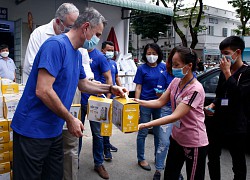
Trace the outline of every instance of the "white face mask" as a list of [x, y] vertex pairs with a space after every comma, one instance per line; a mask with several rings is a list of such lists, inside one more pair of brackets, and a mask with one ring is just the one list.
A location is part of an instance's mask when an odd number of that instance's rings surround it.
[[150, 63], [154, 63], [158, 60], [158, 56], [156, 55], [146, 55], [147, 61]]
[[9, 53], [10, 52], [3, 51], [5, 52], [1, 52], [0, 55], [3, 57], [8, 57]]

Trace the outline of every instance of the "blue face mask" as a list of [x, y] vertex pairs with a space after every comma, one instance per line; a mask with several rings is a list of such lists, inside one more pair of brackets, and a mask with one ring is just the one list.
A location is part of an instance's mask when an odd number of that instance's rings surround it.
[[224, 57], [228, 60], [230, 60], [232, 66], [234, 63], [235, 63], [238, 56], [234, 59], [232, 57], [236, 51], [231, 55], [224, 55]]
[[108, 59], [112, 59], [114, 56], [114, 52], [112, 51], [106, 51], [106, 53], [105, 54]]
[[184, 78], [185, 76], [188, 72], [187, 70], [186, 74], [183, 73], [183, 69], [185, 66], [181, 68], [172, 68], [172, 72], [175, 77], [180, 78]]
[[98, 43], [100, 39], [95, 35], [94, 34], [90, 40], [86, 40], [88, 39], [86, 38], [84, 43], [82, 47], [88, 50], [94, 49], [95, 47]]

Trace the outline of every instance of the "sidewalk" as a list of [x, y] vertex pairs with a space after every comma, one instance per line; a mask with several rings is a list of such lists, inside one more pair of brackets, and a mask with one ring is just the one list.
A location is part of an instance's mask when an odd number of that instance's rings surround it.
[[[104, 162], [104, 165], [109, 174], [111, 180], [152, 180], [155, 171], [154, 162], [154, 156], [153, 135], [149, 134], [146, 140], [145, 155], [147, 162], [151, 165], [152, 171], [146, 171], [141, 168], [137, 165], [136, 148], [136, 139], [137, 133], [125, 134], [121, 132], [117, 128], [113, 126], [113, 134], [110, 139], [111, 143], [118, 148], [118, 152], [112, 152], [113, 160], [110, 162]], [[92, 152], [92, 137], [88, 119], [85, 122], [85, 129], [83, 139], [83, 144], [82, 151], [80, 157], [80, 167], [78, 177], [79, 180], [101, 180], [97, 173], [93, 170], [94, 166]], [[228, 151], [224, 150], [222, 154], [221, 167], [222, 165], [222, 180], [228, 180], [233, 179], [233, 174], [231, 168], [231, 158]], [[248, 154], [247, 158], [248, 170], [248, 174], [247, 179], [250, 179], [250, 157]], [[206, 180], [209, 180], [208, 170], [206, 168]], [[185, 168], [182, 172], [186, 180]], [[162, 180], [163, 178], [163, 172], [162, 174]]]

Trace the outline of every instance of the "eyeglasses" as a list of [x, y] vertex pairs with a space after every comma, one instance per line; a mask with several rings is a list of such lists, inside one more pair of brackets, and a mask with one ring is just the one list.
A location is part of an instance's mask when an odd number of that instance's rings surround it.
[[74, 26], [72, 25], [68, 26], [68, 27], [63, 24], [63, 20], [60, 19], [60, 21], [63, 27], [64, 27], [64, 31], [62, 32], [66, 33], [70, 31], [70, 29]]

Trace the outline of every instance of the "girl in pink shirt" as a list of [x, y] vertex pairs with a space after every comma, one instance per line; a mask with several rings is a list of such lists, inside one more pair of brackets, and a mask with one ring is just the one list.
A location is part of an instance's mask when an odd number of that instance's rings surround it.
[[147, 123], [139, 124], [139, 129], [147, 128], [153, 126], [158, 126], [163, 124], [174, 123], [172, 134], [170, 141], [170, 146], [166, 162], [166, 165], [164, 175], [164, 179], [171, 180], [178, 180], [184, 161], [186, 164], [187, 180], [200, 180], [204, 179], [205, 173], [206, 158], [208, 141], [206, 130], [204, 122], [205, 116], [203, 111], [204, 105], [205, 93], [202, 85], [198, 82], [193, 73], [196, 67], [197, 56], [195, 52], [190, 48], [178, 46], [173, 49], [175, 53], [172, 59], [172, 71], [174, 76], [176, 77], [171, 83], [166, 91], [159, 99], [147, 101], [143, 100], [135, 99], [141, 106], [152, 108], [159, 108], [165, 105], [170, 99], [173, 111], [171, 115], [163, 117]]

